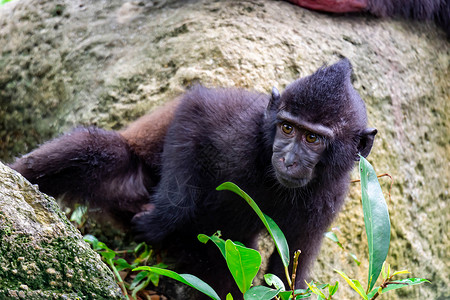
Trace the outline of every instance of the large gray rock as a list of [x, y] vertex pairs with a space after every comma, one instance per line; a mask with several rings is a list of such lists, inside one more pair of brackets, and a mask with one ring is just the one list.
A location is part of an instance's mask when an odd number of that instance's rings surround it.
[[[354, 65], [354, 84], [367, 104], [370, 125], [379, 128], [379, 133], [370, 160], [379, 173], [389, 173], [395, 178], [389, 203], [392, 225], [392, 241], [388, 259], [395, 269], [409, 269], [413, 276], [429, 278], [433, 283], [391, 292], [393, 299], [447, 299], [450, 295], [448, 220], [450, 143], [449, 122], [449, 43], [443, 32], [432, 24], [378, 19], [363, 15], [336, 16], [312, 12], [281, 1], [144, 1], [140, 2], [108, 1], [53, 1], [19, 0], [0, 7], [0, 135], [0, 158], [10, 161], [15, 154], [28, 152], [39, 143], [75, 125], [94, 124], [108, 128], [118, 128], [178, 94], [189, 84], [199, 81], [208, 86], [238, 86], [267, 92], [275, 85], [281, 90], [294, 79], [309, 74], [325, 63], [335, 62], [340, 56], [347, 56]], [[332, 243], [325, 241], [313, 275], [319, 281], [341, 280], [339, 299], [349, 299], [355, 295], [332, 270], [336, 268], [344, 271], [352, 277], [365, 281], [367, 276], [367, 250], [357, 183], [353, 184], [348, 201], [336, 224], [340, 229], [339, 237], [346, 247], [362, 261], [361, 267], [356, 266]], [[387, 194], [390, 182], [386, 179], [380, 179]]]
[[0, 299], [124, 299], [123, 295], [115, 281], [112, 273], [99, 257], [83, 239], [81, 235], [61, 212], [54, 199], [42, 193], [16, 172], [0, 163]]

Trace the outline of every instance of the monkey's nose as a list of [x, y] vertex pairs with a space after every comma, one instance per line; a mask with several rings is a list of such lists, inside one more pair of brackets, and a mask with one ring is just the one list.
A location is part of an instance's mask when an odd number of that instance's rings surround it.
[[290, 168], [298, 166], [297, 165], [297, 161], [296, 161], [293, 159], [289, 157], [283, 157], [282, 160], [286, 168], [287, 169], [289, 170]]

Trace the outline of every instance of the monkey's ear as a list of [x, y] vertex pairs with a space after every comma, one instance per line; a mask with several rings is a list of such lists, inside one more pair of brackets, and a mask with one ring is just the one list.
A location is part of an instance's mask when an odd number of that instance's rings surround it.
[[[366, 128], [362, 133], [360, 139], [360, 141], [358, 147], [358, 151], [363, 157], [367, 157], [369, 154], [372, 148], [375, 136], [377, 133], [377, 129], [373, 128]], [[357, 161], [358, 159], [359, 161], [359, 155], [358, 157]]]
[[272, 90], [271, 98], [267, 107], [266, 112], [266, 118], [270, 116], [271, 116], [272, 113], [276, 111], [276, 110], [279, 106], [281, 97], [279, 92], [276, 87], [273, 87]]

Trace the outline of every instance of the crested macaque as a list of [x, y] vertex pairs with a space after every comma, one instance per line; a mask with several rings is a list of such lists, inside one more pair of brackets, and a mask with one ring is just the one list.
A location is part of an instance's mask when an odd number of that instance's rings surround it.
[[[249, 194], [266, 214], [273, 218], [285, 234], [291, 251], [302, 250], [296, 278], [297, 287], [303, 287], [310, 266], [318, 252], [324, 233], [342, 206], [349, 184], [349, 174], [360, 154], [365, 157], [370, 153], [377, 130], [367, 127], [367, 117], [364, 103], [351, 84], [351, 64], [346, 58], [332, 65], [320, 68], [313, 74], [290, 83], [281, 95], [274, 87], [270, 95], [237, 89], [211, 89], [198, 85], [190, 89], [176, 102], [156, 113], [157, 117], [150, 115], [118, 133], [94, 128], [79, 129], [47, 143], [16, 161], [12, 166], [44, 191], [54, 195], [65, 194], [87, 200], [91, 206], [99, 206], [122, 219], [132, 218], [131, 224], [137, 240], [146, 241], [167, 250], [171, 256], [177, 258], [176, 271], [192, 273], [210, 284], [223, 298], [230, 290], [235, 298], [240, 294], [216, 246], [197, 242], [198, 233], [211, 235], [219, 229], [224, 238], [242, 242], [248, 246], [255, 246], [256, 238], [263, 228], [263, 224], [243, 200], [231, 192], [214, 190], [225, 181], [234, 182]], [[281, 261], [276, 252], [270, 259], [268, 272], [285, 277]]]

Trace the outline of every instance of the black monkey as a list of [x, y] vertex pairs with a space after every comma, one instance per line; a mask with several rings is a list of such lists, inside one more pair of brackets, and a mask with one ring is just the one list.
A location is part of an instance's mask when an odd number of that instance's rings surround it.
[[337, 13], [362, 12], [367, 12], [380, 17], [401, 17], [416, 20], [420, 20], [424, 21], [433, 20], [446, 32], [448, 38], [450, 38], [450, 0], [288, 0], [298, 5], [309, 9]]
[[[133, 217], [133, 226], [138, 240], [145, 240], [168, 250], [172, 257], [178, 257], [178, 271], [193, 273], [212, 285], [223, 298], [228, 291], [235, 291], [234, 296], [238, 296], [231, 275], [227, 272], [219, 251], [212, 245], [203, 245], [195, 239], [198, 233], [212, 234], [220, 229], [223, 236], [254, 247], [256, 238], [263, 225], [243, 200], [230, 192], [219, 192], [214, 189], [227, 180], [237, 184], [253, 197], [264, 212], [271, 216], [284, 232], [292, 251], [302, 250], [296, 286], [303, 286], [309, 268], [320, 247], [323, 234], [341, 207], [349, 184], [349, 174], [359, 154], [368, 156], [377, 130], [366, 127], [367, 120], [364, 103], [351, 85], [351, 64], [346, 58], [333, 65], [321, 68], [314, 74], [291, 83], [281, 95], [274, 88], [271, 96], [237, 89], [208, 89], [198, 85], [189, 91], [178, 102], [166, 134], [156, 140], [165, 142], [156, 167], [152, 166], [152, 159], [147, 161], [132, 147], [123, 134], [92, 129], [82, 129], [71, 134], [82, 135], [70, 145], [72, 138], [67, 135], [48, 143], [12, 165], [34, 183], [44, 184], [45, 190], [52, 191], [51, 181], [65, 184], [55, 192], [60, 193], [65, 189], [72, 194], [93, 200], [100, 200], [95, 204], [119, 213], [122, 207], [131, 207], [130, 203], [139, 203], [129, 213], [142, 210]], [[280, 258], [275, 254], [270, 258], [269, 271], [285, 278]], [[105, 203], [116, 193], [124, 199]], [[74, 189], [72, 181], [79, 185]]]

